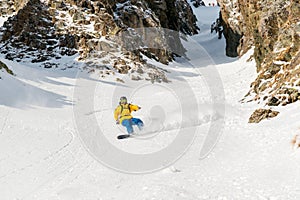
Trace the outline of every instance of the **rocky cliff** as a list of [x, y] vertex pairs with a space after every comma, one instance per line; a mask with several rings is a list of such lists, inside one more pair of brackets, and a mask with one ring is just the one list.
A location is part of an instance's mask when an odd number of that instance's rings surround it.
[[[171, 41], [164, 29], [158, 30], [151, 42], [153, 43], [151, 48], [142, 43], [147, 34], [146, 28], [159, 27], [179, 31], [185, 34], [193, 34], [197, 33], [196, 19], [189, 5], [186, 0], [147, 1], [143, 0], [105, 0], [101, 1], [89, 0], [29, 0], [15, 1], [5, 0], [0, 3], [1, 16], [10, 16], [3, 26], [0, 31], [1, 53], [6, 55], [7, 59], [14, 60], [21, 62], [29, 62], [40, 63], [45, 67], [53, 67], [58, 63], [62, 56], [69, 56], [78, 54], [78, 60], [85, 62], [87, 67], [91, 67], [102, 68], [121, 73], [140, 72], [147, 72], [149, 76], [158, 81], [165, 81], [164, 72], [147, 63], [142, 59], [141, 54], [154, 58], [161, 62], [166, 64], [174, 58], [175, 54], [167, 48], [168, 44], [175, 45], [175, 49], [180, 49], [180, 52], [184, 52], [183, 47], [179, 41], [179, 35], [174, 34]], [[128, 50], [127, 45], [135, 46], [135, 50]], [[136, 32], [133, 28], [141, 30]], [[161, 47], [165, 44], [166, 48]], [[155, 71], [156, 76], [152, 75]], [[152, 48], [158, 46], [161, 48]]]
[[218, 0], [221, 7], [221, 14], [223, 21], [223, 25], [225, 29], [224, 33], [228, 43], [227, 50], [227, 54], [237, 55], [241, 55], [254, 46], [254, 58], [257, 64], [257, 70], [258, 76], [251, 85], [251, 89], [247, 95], [246, 100], [255, 100], [263, 102], [269, 106], [284, 105], [294, 102], [300, 99], [300, 24], [300, 5], [299, 0]]

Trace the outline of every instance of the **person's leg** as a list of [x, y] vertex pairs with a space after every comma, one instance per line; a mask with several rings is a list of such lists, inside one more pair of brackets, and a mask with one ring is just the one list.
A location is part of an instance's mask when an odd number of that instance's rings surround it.
[[126, 119], [122, 121], [122, 125], [126, 127], [128, 134], [132, 134], [133, 132], [132, 121], [130, 119]]
[[137, 125], [139, 129], [140, 131], [144, 125], [143, 121], [138, 118], [132, 118], [132, 123], [133, 125]]

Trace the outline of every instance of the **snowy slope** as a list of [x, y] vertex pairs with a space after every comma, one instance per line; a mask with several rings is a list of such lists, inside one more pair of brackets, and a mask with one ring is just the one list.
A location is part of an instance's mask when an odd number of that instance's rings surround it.
[[0, 28], [7, 19], [7, 17], [0, 17]]
[[[98, 73], [86, 74], [74, 69], [60, 70], [49, 70], [13, 63], [1, 58], [14, 72], [17, 76], [11, 76], [1, 71], [0, 88], [0, 199], [48, 200], [143, 199], [189, 199], [299, 199], [300, 161], [298, 150], [294, 149], [290, 142], [294, 135], [299, 133], [299, 103], [276, 108], [280, 113], [275, 119], [263, 121], [259, 124], [247, 124], [249, 116], [259, 105], [254, 103], [242, 104], [238, 101], [243, 98], [256, 75], [255, 61], [247, 62], [251, 52], [239, 59], [231, 59], [224, 56], [224, 40], [218, 40], [216, 35], [210, 34], [210, 24], [218, 15], [218, 8], [207, 7], [194, 9], [197, 15], [201, 33], [184, 42], [189, 60], [181, 58], [169, 66], [159, 66], [170, 71], [169, 75], [171, 83], [153, 84], [141, 81], [135, 82], [125, 75], [117, 75], [126, 82], [115, 82], [116, 76], [101, 78]], [[141, 106], [141, 110], [133, 114], [146, 122], [145, 130], [138, 137], [122, 141], [116, 140], [116, 136], [125, 131], [122, 127], [115, 125], [112, 114], [120, 96], [126, 95], [132, 102]], [[216, 144], [205, 158], [201, 158], [204, 143], [214, 127], [222, 127], [214, 138]]]

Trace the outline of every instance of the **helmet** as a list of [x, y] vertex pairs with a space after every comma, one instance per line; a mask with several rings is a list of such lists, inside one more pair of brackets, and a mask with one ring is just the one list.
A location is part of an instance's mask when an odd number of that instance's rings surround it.
[[127, 98], [125, 96], [121, 96], [123, 97], [120, 97], [120, 99], [119, 103], [122, 104], [126, 104], [127, 102]]

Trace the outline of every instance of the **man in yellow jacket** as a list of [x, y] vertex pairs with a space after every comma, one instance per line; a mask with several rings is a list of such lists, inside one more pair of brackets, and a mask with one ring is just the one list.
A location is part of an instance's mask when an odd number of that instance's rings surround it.
[[133, 132], [133, 125], [137, 125], [140, 130], [141, 130], [144, 124], [143, 124], [142, 120], [141, 120], [137, 118], [133, 118], [131, 114], [132, 111], [136, 111], [142, 108], [139, 106], [127, 103], [127, 98], [123, 96], [120, 99], [119, 105], [117, 107], [114, 112], [114, 119], [115, 119], [117, 124], [121, 124], [126, 127], [128, 134], [132, 134]]

